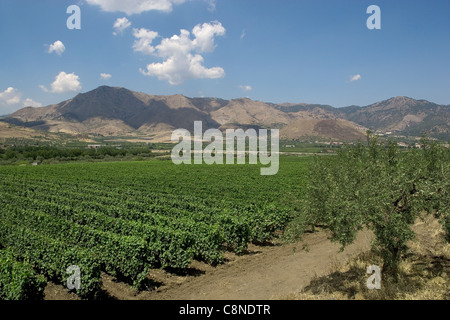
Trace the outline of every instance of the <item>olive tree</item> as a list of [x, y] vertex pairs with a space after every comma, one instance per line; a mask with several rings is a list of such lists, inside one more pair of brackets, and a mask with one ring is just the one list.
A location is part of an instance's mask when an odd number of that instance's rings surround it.
[[402, 255], [407, 249], [407, 242], [415, 237], [411, 227], [423, 212], [436, 215], [443, 224], [449, 241], [450, 228], [450, 150], [434, 142], [422, 140], [421, 147], [402, 152], [395, 142], [382, 143], [368, 133], [368, 143], [346, 146], [339, 150], [337, 156], [317, 157], [310, 174], [310, 182], [307, 193], [302, 203], [302, 214], [307, 215], [309, 223], [313, 225], [324, 225], [331, 230], [331, 240], [341, 243], [342, 249], [354, 241], [358, 232], [364, 228], [372, 230], [375, 236], [373, 244], [373, 248], [384, 260], [383, 271], [395, 274]]

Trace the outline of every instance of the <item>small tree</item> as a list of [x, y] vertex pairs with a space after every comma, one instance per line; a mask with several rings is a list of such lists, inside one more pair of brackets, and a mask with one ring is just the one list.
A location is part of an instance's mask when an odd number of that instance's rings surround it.
[[402, 153], [395, 142], [390, 142], [386, 145], [379, 143], [378, 139], [368, 134], [368, 145], [359, 144], [342, 148], [335, 157], [317, 157], [311, 171], [309, 188], [303, 203], [302, 214], [307, 214], [311, 225], [324, 224], [331, 230], [331, 240], [338, 242], [344, 247], [353, 242], [358, 232], [365, 227], [373, 231], [375, 236], [373, 248], [384, 260], [383, 272], [396, 275], [398, 264], [407, 247], [407, 241], [414, 239], [415, 235], [410, 227], [423, 212], [436, 215], [444, 225], [448, 240], [450, 233], [450, 151], [434, 142], [422, 141], [421, 149], [413, 149]]

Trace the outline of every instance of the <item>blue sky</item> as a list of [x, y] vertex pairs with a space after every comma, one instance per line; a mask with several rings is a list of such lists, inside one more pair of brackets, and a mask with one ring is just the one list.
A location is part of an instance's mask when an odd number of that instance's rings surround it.
[[[156, 95], [183, 94], [189, 97], [207, 96], [228, 99], [243, 97], [269, 102], [302, 102], [328, 104], [337, 107], [352, 105], [366, 105], [395, 96], [403, 95], [418, 99], [425, 99], [442, 104], [450, 104], [450, 0], [411, 1], [407, 0], [384, 1], [372, 0], [120, 0], [0, 0], [0, 115], [9, 113], [27, 105], [37, 106], [57, 103], [102, 85], [117, 86]], [[81, 11], [81, 30], [68, 30], [66, 22], [70, 15], [65, 12], [70, 5], [78, 5]], [[370, 16], [366, 11], [371, 4], [381, 8], [381, 30], [369, 30], [365, 23]]]

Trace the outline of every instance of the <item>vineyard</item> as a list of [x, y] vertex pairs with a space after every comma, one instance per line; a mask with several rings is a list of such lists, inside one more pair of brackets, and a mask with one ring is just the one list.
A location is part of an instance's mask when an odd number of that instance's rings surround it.
[[0, 257], [2, 264], [0, 271], [0, 299], [9, 299], [11, 290], [6, 284], [13, 283], [3, 279], [17, 279], [15, 298], [42, 297], [43, 279], [64, 285], [72, 274], [65, 272], [69, 266], [79, 266], [82, 285], [75, 291], [81, 298], [94, 298], [102, 287], [102, 271], [138, 289], [152, 268], [187, 268], [194, 258], [216, 266], [224, 261], [224, 252], [231, 251], [241, 255], [249, 242], [263, 244], [271, 241], [284, 229], [292, 218], [305, 184], [305, 175], [310, 162], [310, 158], [283, 157], [279, 173], [274, 176], [261, 176], [259, 166], [175, 166], [171, 161], [155, 160], [142, 162], [82, 163], [29, 167], [8, 166], [0, 168]]

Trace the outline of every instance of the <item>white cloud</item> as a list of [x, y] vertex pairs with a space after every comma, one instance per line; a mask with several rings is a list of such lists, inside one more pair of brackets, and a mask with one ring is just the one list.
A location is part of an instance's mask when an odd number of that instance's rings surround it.
[[19, 104], [21, 100], [21, 94], [18, 89], [12, 87], [8, 87], [5, 91], [1, 92], [0, 93], [0, 103], [4, 105], [8, 105], [9, 106]]
[[131, 26], [131, 22], [125, 17], [121, 18], [118, 18], [115, 22], [113, 26], [114, 30], [113, 35], [115, 35], [122, 34], [124, 30], [125, 30]]
[[159, 80], [167, 80], [172, 85], [178, 85], [189, 79], [200, 79], [204, 78], [215, 79], [224, 77], [224, 71], [221, 67], [206, 68], [202, 65], [203, 61], [203, 57], [199, 55], [194, 55], [188, 54], [187, 56], [177, 57], [167, 59], [164, 63], [154, 63], [147, 66], [146, 70], [140, 69], [141, 73], [148, 76], [157, 76]]
[[181, 29], [179, 35], [175, 35], [170, 38], [166, 38], [162, 39], [161, 43], [155, 47], [151, 45], [153, 40], [157, 37], [157, 33], [144, 29], [139, 30], [135, 29], [134, 36], [138, 39], [133, 46], [134, 50], [166, 59], [163, 63], [154, 63], [147, 65], [146, 69], [140, 69], [141, 73], [148, 76], [156, 76], [160, 80], [166, 80], [173, 85], [178, 85], [189, 79], [201, 79], [205, 78], [214, 79], [225, 77], [224, 69], [220, 67], [207, 68], [203, 65], [204, 59], [201, 53], [206, 53], [213, 52], [216, 46], [214, 42], [215, 36], [223, 36], [226, 31], [220, 22], [216, 22], [200, 24], [194, 27], [192, 31], [193, 39], [191, 39], [191, 33], [187, 30]]
[[42, 105], [41, 103], [33, 101], [32, 99], [28, 98], [22, 101], [22, 93], [17, 89], [12, 87], [8, 87], [4, 92], [0, 92], [0, 113], [8, 112], [12, 112], [22, 107], [41, 107]]
[[36, 102], [29, 98], [27, 98], [23, 103], [23, 107], [30, 107], [37, 108], [42, 106], [42, 104], [38, 102]]
[[112, 12], [117, 12], [117, 11], [126, 13], [127, 15], [138, 14], [148, 11], [154, 10], [168, 12], [172, 11], [173, 5], [184, 3], [187, 0], [86, 0], [87, 4], [100, 6], [103, 11]]
[[153, 41], [157, 36], [158, 38], [158, 33], [153, 31], [148, 30], [144, 28], [140, 28], [142, 29], [133, 29], [133, 36], [138, 39], [134, 41], [133, 47], [134, 51], [138, 52], [142, 52], [143, 54], [147, 54], [151, 55], [155, 52], [155, 48], [151, 45]]
[[48, 53], [53, 53], [53, 52], [59, 55], [63, 55], [62, 54], [66, 49], [64, 45], [60, 40], [56, 41], [52, 44], [49, 47]]
[[39, 86], [44, 92], [61, 93], [80, 91], [81, 91], [82, 87], [80, 82], [79, 80], [79, 76], [75, 75], [74, 73], [68, 74], [64, 72], [60, 72], [56, 77], [54, 82], [51, 85], [51, 90], [48, 90], [45, 86], [41, 85]]
[[49, 90], [43, 85], [39, 85], [39, 87], [42, 91], [47, 92], [49, 92]]
[[249, 85], [240, 85], [239, 88], [243, 90], [248, 92], [252, 90], [253, 88]]
[[113, 75], [105, 73], [101, 73], [100, 76], [101, 79], [104, 80], [109, 80], [113, 77], [111, 76]]
[[362, 79], [360, 74], [355, 75], [351, 76], [350, 81], [351, 82], [358, 81]]
[[215, 21], [211, 23], [205, 23], [202, 25], [198, 25], [193, 28], [192, 32], [195, 38], [192, 42], [193, 47], [199, 52], [211, 52], [215, 50], [214, 38], [216, 35], [221, 36], [225, 35], [225, 29], [220, 22]]
[[246, 31], [244, 28], [240, 36], [241, 41], [242, 40], [246, 37]]

